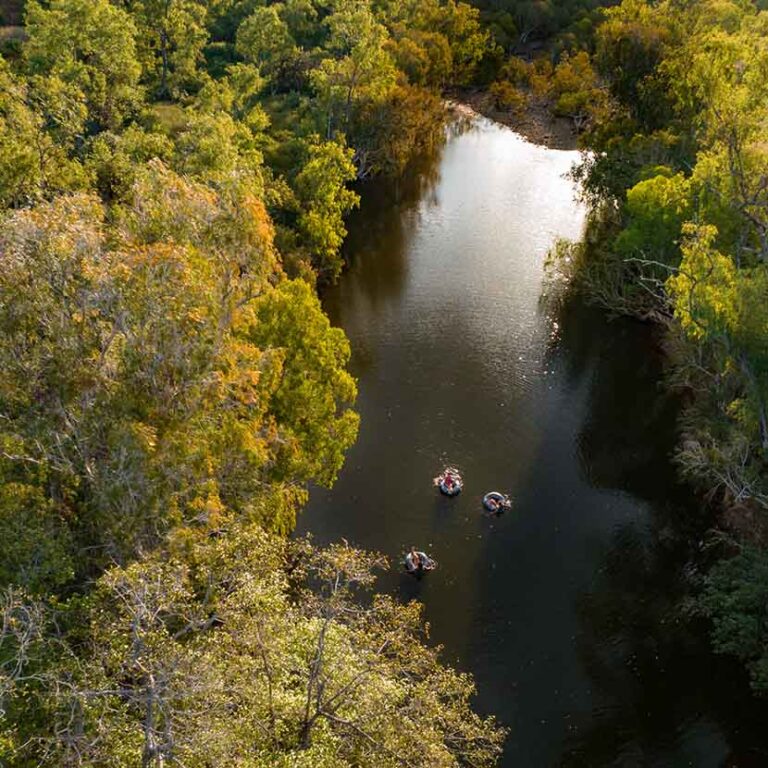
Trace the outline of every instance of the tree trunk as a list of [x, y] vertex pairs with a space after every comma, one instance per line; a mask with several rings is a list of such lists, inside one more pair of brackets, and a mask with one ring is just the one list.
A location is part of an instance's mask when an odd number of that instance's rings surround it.
[[168, 95], [168, 87], [167, 82], [169, 66], [168, 59], [168, 37], [165, 29], [163, 28], [160, 33], [162, 67], [160, 91], [160, 95], [164, 97]]

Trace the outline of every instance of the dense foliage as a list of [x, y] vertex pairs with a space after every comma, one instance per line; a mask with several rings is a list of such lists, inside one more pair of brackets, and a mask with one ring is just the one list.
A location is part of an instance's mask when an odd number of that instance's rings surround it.
[[324, 551], [287, 539], [310, 482], [332, 485], [358, 429], [347, 339], [323, 314], [314, 284], [339, 275], [346, 216], [359, 201], [349, 182], [373, 174], [400, 174], [414, 154], [443, 140], [442, 86], [470, 79], [487, 43], [475, 9], [454, 0], [371, 2], [364, 0], [113, 0], [28, 0], [22, 33], [0, 38], [0, 516], [0, 762], [5, 766], [484, 766], [494, 763], [503, 733], [470, 710], [471, 680], [441, 665], [426, 640], [419, 608], [378, 597], [359, 599], [383, 559], [339, 545]]
[[591, 298], [612, 310], [663, 323], [668, 330], [672, 383], [686, 393], [678, 460], [683, 471], [729, 510], [737, 534], [705, 579], [698, 609], [712, 620], [714, 647], [744, 661], [758, 690], [767, 690], [768, 330], [768, 13], [754, 0], [625, 0], [621, 3], [478, 0], [476, 6], [449, 0], [27, 0], [23, 27], [0, 37], [0, 673], [0, 762], [12, 766], [389, 766], [491, 765], [503, 733], [470, 711], [471, 681], [441, 665], [427, 645], [418, 609], [378, 597], [359, 601], [382, 558], [339, 546], [322, 551], [287, 539], [310, 482], [331, 485], [358, 430], [347, 340], [323, 315], [314, 285], [339, 277], [346, 216], [359, 202], [350, 183], [376, 174], [400, 175], [414, 156], [444, 140], [442, 88], [486, 83], [499, 109], [542, 107], [571, 121], [585, 151], [574, 174], [592, 211], [584, 242], [559, 245], [553, 258]]
[[[57, 546], [71, 542], [72, 556], [86, 546], [95, 552], [79, 566], [125, 560], [142, 548], [154, 546], [171, 526], [195, 524], [219, 529], [233, 516], [257, 519], [271, 529], [287, 532], [294, 525], [293, 509], [302, 495], [296, 484], [309, 479], [331, 483], [356, 432], [357, 417], [349, 408], [355, 396], [355, 384], [344, 368], [350, 351], [341, 331], [331, 328], [308, 284], [282, 278], [264, 205], [240, 183], [222, 184], [215, 190], [179, 177], [156, 159], [138, 172], [132, 203], [113, 212], [114, 222], [108, 227], [102, 203], [91, 194], [68, 195], [7, 216], [0, 245], [0, 359], [5, 372], [0, 390], [3, 412], [0, 457], [8, 504], [1, 512], [11, 529], [56, 533]], [[19, 539], [4, 548], [3, 559], [12, 558], [17, 583], [28, 588], [46, 587], [47, 562], [40, 560], [34, 538], [29, 553], [18, 549]]]
[[601, 246], [589, 253], [587, 268], [613, 272], [623, 307], [639, 313], [650, 312], [669, 320], [680, 341], [676, 362], [677, 376], [695, 393], [686, 423], [685, 445], [680, 457], [685, 470], [722, 490], [728, 502], [768, 505], [766, 397], [768, 262], [765, 233], [766, 184], [765, 117], [768, 104], [763, 78], [768, 61], [763, 43], [768, 15], [751, 3], [694, 3], [686, 14], [673, 3], [650, 6], [633, 1], [609, 12], [605, 25], [599, 29], [595, 64], [605, 83], [610, 108], [594, 124], [585, 138], [595, 152], [584, 160], [580, 173], [604, 233]]

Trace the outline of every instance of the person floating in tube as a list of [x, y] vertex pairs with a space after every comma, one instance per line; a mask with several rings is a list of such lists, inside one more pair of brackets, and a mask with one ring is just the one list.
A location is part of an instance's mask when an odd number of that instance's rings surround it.
[[452, 467], [447, 467], [433, 481], [436, 486], [445, 494], [449, 496], [453, 496], [459, 493], [462, 488], [462, 480], [458, 470]]
[[412, 545], [410, 552], [406, 555], [405, 562], [407, 570], [412, 573], [419, 573], [423, 571], [434, 569], [434, 562], [423, 552], [418, 552]]

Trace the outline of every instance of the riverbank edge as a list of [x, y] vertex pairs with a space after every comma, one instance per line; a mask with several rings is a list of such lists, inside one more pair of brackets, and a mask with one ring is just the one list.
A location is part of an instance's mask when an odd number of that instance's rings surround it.
[[482, 116], [511, 129], [532, 143], [551, 149], [570, 151], [579, 150], [578, 136], [574, 130], [572, 121], [567, 118], [554, 116], [545, 103], [535, 99], [529, 99], [525, 108], [521, 110], [507, 109], [499, 109], [495, 98], [488, 90], [479, 88], [466, 88], [448, 90], [444, 97], [446, 104], [457, 112]]

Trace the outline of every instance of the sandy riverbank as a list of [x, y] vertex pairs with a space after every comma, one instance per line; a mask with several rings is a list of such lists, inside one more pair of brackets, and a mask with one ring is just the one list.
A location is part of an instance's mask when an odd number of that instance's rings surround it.
[[527, 108], [521, 113], [511, 110], [498, 110], [493, 95], [481, 90], [465, 90], [451, 94], [447, 102], [450, 109], [459, 114], [479, 114], [509, 127], [534, 143], [557, 149], [572, 150], [578, 147], [576, 134], [570, 120], [552, 116], [546, 106], [531, 99]]

